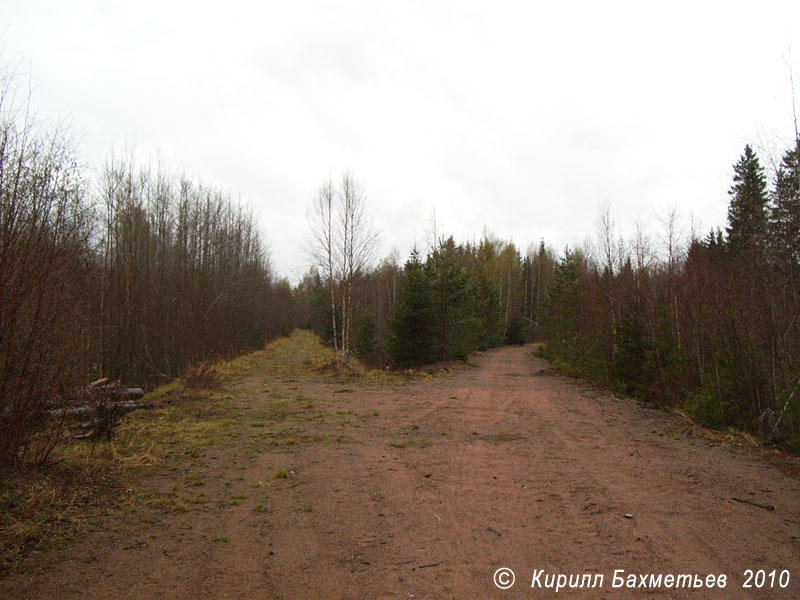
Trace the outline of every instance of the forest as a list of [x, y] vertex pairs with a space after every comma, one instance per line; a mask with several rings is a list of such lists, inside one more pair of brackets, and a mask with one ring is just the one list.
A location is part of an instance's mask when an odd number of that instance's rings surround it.
[[682, 235], [675, 210], [667, 213], [656, 237], [640, 225], [630, 240], [617, 234], [610, 209], [601, 207], [596, 246], [555, 251], [543, 240], [523, 250], [486, 232], [476, 241], [459, 241], [432, 228], [429, 244], [414, 249], [403, 264], [397, 252], [376, 261], [378, 234], [370, 225], [369, 201], [362, 183], [350, 172], [321, 184], [317, 198], [309, 198], [307, 251], [315, 266], [295, 285], [273, 272], [267, 246], [251, 211], [226, 192], [171, 173], [165, 166], [142, 166], [131, 156], [110, 156], [96, 177], [77, 161], [77, 147], [63, 129], [44, 130], [0, 90], [0, 467], [44, 464], [62, 432], [63, 420], [46, 417], [89, 382], [105, 376], [150, 389], [183, 373], [187, 367], [253, 350], [297, 327], [311, 329], [345, 361], [353, 356], [375, 366], [403, 369], [438, 361], [465, 360], [471, 353], [506, 344], [542, 342], [539, 351], [563, 372], [590, 378], [625, 395], [684, 412], [709, 427], [740, 429], [797, 453], [800, 446], [800, 140], [783, 154], [774, 172], [768, 173], [749, 144], [735, 164], [726, 228]]

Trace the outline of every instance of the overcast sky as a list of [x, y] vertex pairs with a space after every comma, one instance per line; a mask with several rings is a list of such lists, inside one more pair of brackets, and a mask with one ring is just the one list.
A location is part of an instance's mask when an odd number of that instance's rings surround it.
[[239, 196], [257, 210], [278, 273], [297, 280], [309, 265], [300, 243], [306, 231], [305, 213], [321, 182], [348, 167], [365, 185], [372, 214], [383, 233], [381, 256], [396, 246], [404, 261], [415, 238], [422, 242], [434, 208], [441, 230], [462, 241], [478, 238], [485, 229], [524, 248], [542, 238], [556, 248], [579, 245], [594, 234], [600, 205], [607, 203], [621, 232], [638, 219], [657, 232], [659, 215], [675, 204], [687, 230], [690, 216], [704, 228], [724, 225], [733, 166], [748, 141], [761, 153], [777, 155], [793, 136], [790, 69], [800, 91], [800, 2], [500, 2], [353, 2], [137, 1], [4, 0], [0, 16], [0, 62], [30, 75], [33, 107], [45, 122], [68, 118], [84, 163], [97, 170], [110, 153], [134, 145], [140, 157], [160, 155], [168, 166]]

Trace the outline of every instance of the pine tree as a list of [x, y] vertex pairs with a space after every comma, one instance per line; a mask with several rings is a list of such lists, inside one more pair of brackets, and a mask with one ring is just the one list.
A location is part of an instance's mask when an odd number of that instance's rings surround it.
[[730, 199], [728, 214], [727, 236], [730, 249], [734, 256], [749, 256], [763, 246], [767, 230], [766, 195], [766, 181], [763, 170], [755, 153], [750, 146], [746, 145], [743, 155], [734, 166], [734, 184], [729, 191]]

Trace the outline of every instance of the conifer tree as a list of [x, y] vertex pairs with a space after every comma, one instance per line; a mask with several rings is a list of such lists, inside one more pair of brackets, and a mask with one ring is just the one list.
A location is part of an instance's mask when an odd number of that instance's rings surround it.
[[475, 271], [470, 283], [469, 294], [471, 301], [472, 342], [475, 349], [484, 351], [499, 344], [501, 327], [499, 307], [500, 302], [497, 292], [485, 270], [479, 266]]
[[458, 251], [452, 236], [446, 240], [442, 240], [429, 257], [428, 262], [429, 271], [432, 276], [432, 283], [435, 296], [437, 337], [436, 357], [438, 360], [457, 359], [464, 359], [470, 351], [466, 326], [469, 306], [468, 287], [470, 274], [459, 262]]
[[749, 256], [763, 246], [767, 230], [766, 195], [766, 181], [763, 170], [755, 153], [750, 145], [746, 145], [744, 153], [734, 167], [734, 184], [729, 191], [730, 199], [728, 215], [727, 237], [730, 250], [736, 256]]
[[770, 209], [770, 237], [772, 245], [776, 252], [777, 257], [783, 265], [796, 269], [800, 264], [800, 173], [798, 169], [798, 161], [800, 157], [800, 147], [785, 154], [776, 175], [774, 192]]
[[421, 263], [418, 252], [415, 247], [405, 267], [405, 277], [399, 289], [390, 319], [391, 331], [389, 350], [391, 360], [396, 364], [403, 366], [432, 362], [434, 358], [435, 328], [434, 298], [432, 290], [430, 273], [425, 264]]
[[673, 313], [670, 309], [666, 293], [662, 291], [656, 297], [653, 311], [652, 336], [645, 348], [645, 357], [642, 367], [641, 384], [639, 392], [646, 388], [650, 397], [659, 403], [669, 405], [676, 403], [680, 398], [679, 382], [681, 377], [682, 360], [674, 333]]
[[357, 356], [362, 359], [374, 359], [376, 350], [377, 340], [377, 326], [376, 321], [371, 311], [367, 310], [360, 317], [356, 331], [354, 342], [354, 349]]
[[644, 315], [643, 305], [641, 296], [635, 285], [635, 278], [631, 264], [630, 257], [625, 263], [617, 279], [622, 289], [622, 301], [620, 318], [615, 337], [614, 370], [615, 377], [623, 384], [625, 393], [634, 394], [641, 382], [646, 347]]
[[577, 258], [574, 252], [566, 248], [563, 256], [559, 261], [554, 270], [553, 276], [548, 286], [548, 303], [547, 338], [556, 354], [568, 360], [576, 357], [578, 307], [578, 295], [580, 284], [580, 272]]

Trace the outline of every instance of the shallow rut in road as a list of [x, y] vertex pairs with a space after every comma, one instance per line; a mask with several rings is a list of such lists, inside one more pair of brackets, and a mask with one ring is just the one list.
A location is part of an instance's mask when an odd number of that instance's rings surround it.
[[[238, 385], [248, 392], [239, 404], [245, 416], [259, 413], [270, 399], [264, 388], [292, 390], [314, 400], [313, 411], [286, 426], [297, 433], [291, 444], [259, 448], [247, 434], [235, 445], [208, 457], [207, 494], [241, 501], [165, 516], [138, 532], [104, 530], [76, 544], [69, 558], [51, 558], [0, 583], [8, 598], [496, 598], [554, 597], [554, 590], [531, 589], [533, 572], [604, 575], [603, 588], [560, 591], [587, 598], [800, 598], [800, 481], [749, 450], [722, 445], [684, 432], [680, 419], [613, 396], [590, 385], [550, 373], [545, 362], [532, 357], [530, 348], [512, 347], [480, 354], [455, 375], [401, 385], [345, 388], [310, 378], [280, 379], [256, 371]], [[726, 590], [611, 589], [614, 569], [637, 574], [726, 574]], [[746, 569], [789, 570], [792, 579], [787, 589], [743, 590]], [[513, 569], [517, 579], [512, 591], [499, 590], [492, 576], [501, 567]], [[244, 461], [240, 451], [248, 443], [258, 450], [255, 459]], [[735, 497], [777, 507], [772, 511], [731, 500]], [[277, 467], [286, 468], [287, 478], [270, 477]]]

